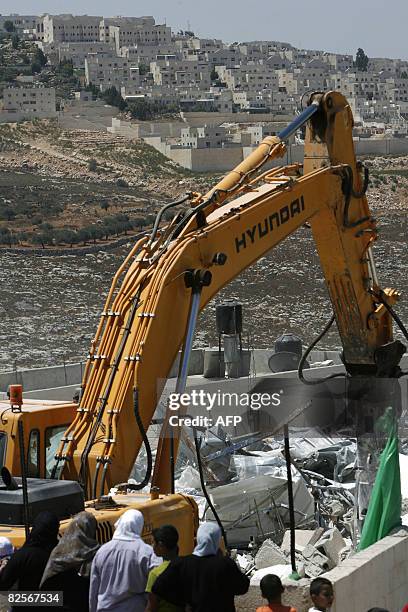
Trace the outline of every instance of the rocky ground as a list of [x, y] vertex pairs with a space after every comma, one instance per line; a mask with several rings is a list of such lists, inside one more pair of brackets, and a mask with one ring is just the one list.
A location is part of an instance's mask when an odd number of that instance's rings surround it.
[[[207, 189], [211, 179], [207, 176], [195, 177], [175, 167], [149, 148], [111, 136], [75, 133], [72, 139], [53, 124], [42, 125], [42, 132], [24, 124], [16, 128], [1, 129], [0, 185], [8, 184], [0, 197], [17, 200], [30, 194], [41, 203], [57, 199], [64, 204], [61, 217], [66, 224], [101, 213], [100, 202], [104, 198], [114, 207], [130, 210], [134, 207], [147, 213], [155, 202], [175, 196], [182, 191]], [[40, 257], [29, 253], [15, 254], [0, 250], [1, 370], [48, 365], [78, 359], [86, 355], [113, 275], [132, 243], [130, 237], [128, 245], [105, 253], [101, 244], [101, 252], [85, 255]], [[320, 331], [332, 313], [310, 230], [302, 228], [272, 252], [243, 273], [219, 294], [201, 315], [195, 343], [200, 346], [216, 343], [215, 305], [227, 297], [237, 297], [244, 305], [244, 341], [251, 346], [270, 346], [278, 335], [289, 330], [301, 336], [307, 345]], [[375, 254], [381, 284], [405, 290], [408, 261], [407, 244], [408, 158], [377, 158], [365, 160], [371, 171], [370, 206], [378, 221], [379, 233]], [[325, 337], [324, 345], [330, 348], [339, 347], [339, 338], [334, 330]], [[404, 294], [398, 312], [404, 321], [408, 322], [408, 300]], [[88, 166], [90, 158], [97, 159], [98, 172], [90, 172]], [[118, 188], [115, 181], [121, 177], [128, 183], [128, 188]], [[18, 217], [10, 224], [27, 223], [27, 219]]]

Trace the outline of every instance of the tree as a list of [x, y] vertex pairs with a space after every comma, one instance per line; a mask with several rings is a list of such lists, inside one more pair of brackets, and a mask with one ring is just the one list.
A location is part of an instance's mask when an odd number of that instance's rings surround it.
[[104, 91], [102, 95], [103, 98], [108, 105], [115, 106], [119, 108], [119, 110], [123, 111], [127, 108], [127, 104], [118, 91], [114, 85]]
[[41, 72], [41, 64], [37, 62], [33, 61], [31, 64], [31, 71], [33, 75]]
[[369, 60], [368, 56], [367, 56], [362, 48], [358, 48], [356, 55], [356, 59], [354, 64], [358, 71], [363, 71], [363, 72], [367, 71]]
[[2, 207], [0, 210], [0, 217], [9, 221], [13, 220], [16, 216], [15, 212], [11, 207], [5, 206], [7, 207]]
[[12, 48], [16, 50], [17, 49], [19, 48], [19, 38], [17, 34], [13, 34], [13, 35], [11, 39], [12, 43]]
[[88, 163], [88, 168], [90, 172], [96, 172], [97, 170], [97, 161], [93, 158], [91, 158]]
[[69, 244], [72, 249], [73, 244], [77, 242], [78, 241], [78, 237], [77, 232], [67, 228], [68, 229], [63, 229], [58, 231], [57, 238], [58, 242], [63, 242], [61, 243]]
[[107, 211], [109, 209], [110, 205], [108, 201], [102, 201], [100, 204], [100, 208], [103, 210]]
[[47, 64], [47, 60], [48, 61], [46, 56], [41, 49], [37, 47], [34, 54], [33, 60], [37, 62], [42, 66], [44, 66]]
[[64, 60], [59, 63], [58, 70], [62, 77], [68, 79], [72, 77], [74, 73], [73, 61], [71, 60]]
[[15, 27], [12, 21], [10, 20], [8, 20], [4, 22], [4, 30], [9, 33], [15, 32]]
[[138, 67], [139, 67], [139, 75], [142, 76], [143, 76], [149, 73], [150, 69], [150, 67], [143, 63], [140, 63]]
[[97, 239], [102, 239], [105, 233], [103, 229], [97, 225], [91, 225], [86, 227], [87, 232], [88, 231], [90, 239], [92, 239], [95, 245]]
[[0, 227], [0, 243], [3, 244], [10, 244], [10, 237], [11, 233], [9, 229], [5, 227]]
[[216, 71], [214, 67], [213, 66], [211, 73], [210, 72], [210, 77], [211, 81], [215, 81], [219, 80], [219, 75], [217, 71]]
[[54, 244], [54, 242], [55, 236], [53, 231], [51, 230], [45, 230], [35, 234], [32, 237], [32, 242], [35, 244], [41, 244], [42, 248], [45, 248], [45, 245], [50, 245]]
[[131, 104], [129, 108], [132, 116], [133, 117], [142, 121], [152, 119], [153, 117], [152, 109], [150, 104], [144, 100], [138, 100]]
[[90, 233], [87, 228], [81, 228], [77, 233], [79, 242], [80, 241], [84, 243], [82, 244], [85, 246], [88, 240], [91, 238]]

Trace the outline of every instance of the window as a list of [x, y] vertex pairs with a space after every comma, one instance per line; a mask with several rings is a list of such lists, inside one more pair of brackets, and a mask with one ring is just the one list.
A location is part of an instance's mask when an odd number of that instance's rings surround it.
[[47, 428], [45, 431], [45, 477], [48, 478], [51, 476], [51, 472], [54, 464], [54, 460], [59, 444], [64, 433], [68, 426], [67, 424]]
[[27, 452], [27, 476], [29, 477], [38, 478], [40, 475], [40, 434], [38, 428], [30, 432], [28, 447]]

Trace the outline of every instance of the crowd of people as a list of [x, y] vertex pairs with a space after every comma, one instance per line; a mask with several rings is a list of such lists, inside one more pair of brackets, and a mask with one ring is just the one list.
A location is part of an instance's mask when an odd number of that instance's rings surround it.
[[[179, 556], [178, 542], [179, 534], [173, 525], [165, 525], [153, 530], [153, 547], [143, 541], [142, 534], [144, 523], [143, 515], [139, 510], [128, 509], [117, 522], [112, 540], [100, 546], [97, 541], [97, 520], [89, 512], [81, 512], [73, 518], [63, 536], [58, 541], [59, 521], [52, 512], [42, 512], [36, 517], [29, 536], [23, 546], [15, 551], [8, 538], [0, 537], [0, 590], [7, 591], [13, 588], [19, 591], [59, 591], [63, 593], [63, 611], [72, 612], [235, 612], [234, 596], [245, 594], [249, 587], [249, 579], [240, 570], [236, 563], [221, 551], [221, 531], [217, 524], [203, 522], [198, 529], [196, 547], [191, 555]], [[284, 588], [278, 575], [268, 574], [260, 581], [260, 594], [268, 604], [257, 608], [257, 612], [297, 612], [296, 608], [282, 604]], [[330, 610], [334, 600], [333, 586], [325, 577], [313, 579], [310, 586], [311, 612], [324, 612]], [[372, 608], [369, 612], [388, 612], [382, 608]]]

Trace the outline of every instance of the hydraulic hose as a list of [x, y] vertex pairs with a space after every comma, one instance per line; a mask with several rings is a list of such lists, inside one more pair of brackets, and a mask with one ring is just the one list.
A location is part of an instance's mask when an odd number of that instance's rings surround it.
[[193, 432], [195, 447], [197, 458], [197, 465], [199, 473], [200, 482], [203, 493], [207, 503], [213, 514], [217, 523], [220, 528], [225, 545], [226, 549], [228, 547], [227, 538], [225, 530], [221, 520], [216, 510], [208, 493], [205, 482], [202, 466], [201, 456], [200, 449], [200, 445], [195, 427], [193, 427]]
[[135, 419], [142, 437], [146, 452], [147, 460], [147, 466], [145, 475], [143, 479], [140, 483], [134, 484], [129, 485], [128, 489], [135, 490], [140, 490], [144, 488], [149, 482], [151, 477], [153, 464], [151, 447], [147, 435], [143, 422], [140, 415], [139, 405], [138, 392], [137, 388], [134, 388], [133, 399], [133, 404]]
[[303, 354], [299, 363], [298, 370], [298, 376], [302, 383], [306, 385], [317, 385], [327, 381], [328, 380], [339, 377], [343, 377], [346, 375], [343, 373], [333, 374], [328, 376], [321, 379], [306, 379], [303, 374], [303, 367], [305, 363], [308, 356], [313, 349], [329, 330], [335, 319], [334, 313], [326, 324], [324, 328], [320, 334], [315, 338]]

